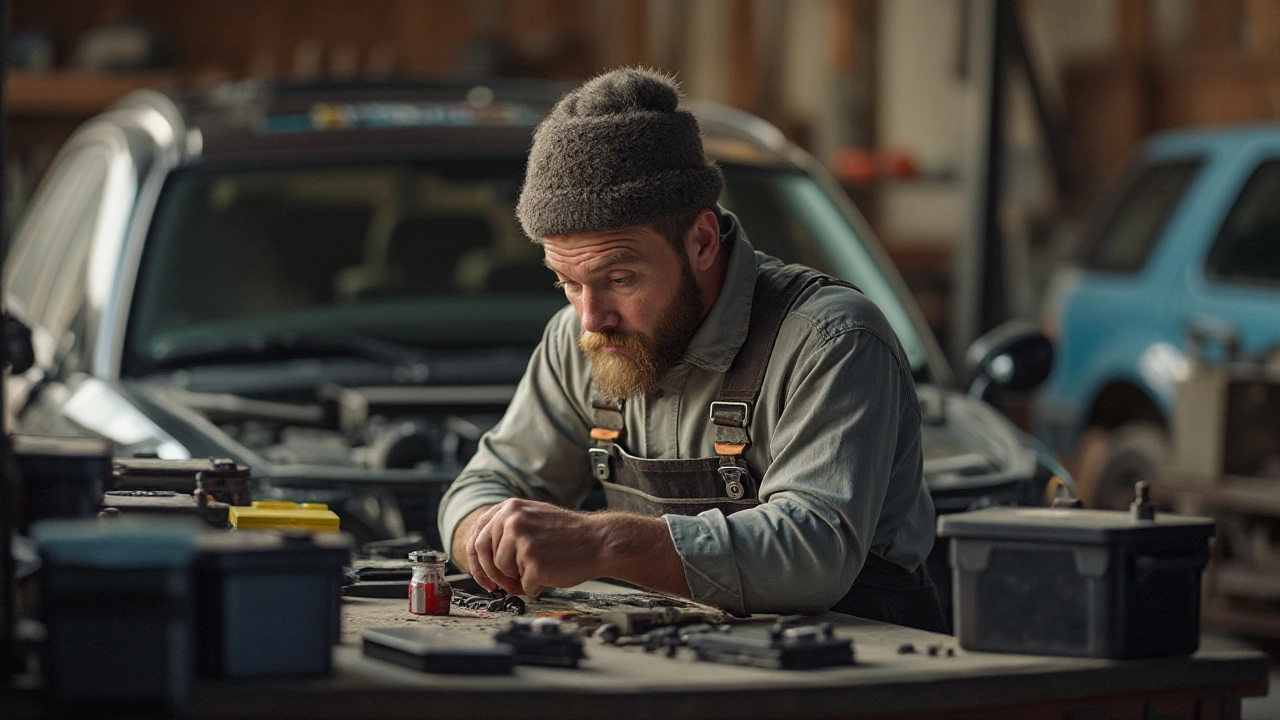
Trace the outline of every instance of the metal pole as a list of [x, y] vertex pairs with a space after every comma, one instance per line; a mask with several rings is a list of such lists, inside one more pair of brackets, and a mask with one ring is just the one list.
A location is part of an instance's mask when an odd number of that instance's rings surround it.
[[1007, 94], [1007, 74], [1005, 69], [1004, 56], [1013, 9], [1012, 0], [997, 0], [991, 44], [992, 61], [990, 69], [988, 115], [986, 176], [982, 188], [983, 193], [980, 229], [985, 230], [978, 237], [982, 243], [983, 284], [981, 294], [981, 313], [975, 336], [993, 328], [1007, 318], [1008, 297], [1004, 255], [1004, 235], [1001, 223], [1001, 214], [1004, 180], [1005, 103]]
[[970, 6], [971, 60], [969, 77], [974, 89], [971, 102], [970, 131], [972, 153], [969, 163], [969, 178], [971, 217], [970, 231], [958, 246], [955, 268], [956, 303], [951, 340], [951, 359], [961, 361], [969, 344], [978, 336], [1004, 319], [1007, 302], [1003, 249], [1004, 239], [1000, 219], [1003, 178], [1004, 105], [1006, 93], [1006, 77], [1002, 50], [1007, 46], [1010, 0], [972, 0]]
[[1014, 6], [1009, 6], [1008, 11], [1008, 21], [1009, 61], [1018, 66], [1026, 79], [1049, 154], [1054, 177], [1059, 193], [1063, 195], [1071, 195], [1075, 189], [1076, 172], [1069, 150], [1067, 125], [1060, 97], [1048, 91], [1053, 87], [1046, 88], [1043, 73], [1032, 56], [1026, 40], [1026, 32]]

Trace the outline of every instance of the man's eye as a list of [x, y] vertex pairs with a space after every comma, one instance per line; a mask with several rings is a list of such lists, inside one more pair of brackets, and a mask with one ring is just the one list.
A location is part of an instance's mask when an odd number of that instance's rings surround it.
[[620, 286], [624, 286], [628, 284], [632, 281], [633, 277], [632, 275], [624, 275], [622, 276], [610, 278], [610, 282], [615, 285]]
[[558, 281], [554, 283], [554, 289], [559, 290], [571, 289], [577, 286], [577, 283], [572, 282], [568, 281]]

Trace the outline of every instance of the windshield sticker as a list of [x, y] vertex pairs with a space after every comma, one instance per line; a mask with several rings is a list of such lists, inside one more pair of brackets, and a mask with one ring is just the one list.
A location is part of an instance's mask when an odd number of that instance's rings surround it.
[[265, 117], [264, 132], [271, 133], [369, 128], [440, 127], [472, 127], [481, 126], [534, 127], [541, 119], [543, 114], [528, 105], [496, 102], [480, 108], [468, 102], [437, 103], [378, 102], [374, 103], [317, 103], [306, 113], [275, 115]]

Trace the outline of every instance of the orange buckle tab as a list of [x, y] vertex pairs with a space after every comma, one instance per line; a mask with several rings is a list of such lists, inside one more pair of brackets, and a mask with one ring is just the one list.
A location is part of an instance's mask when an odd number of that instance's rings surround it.
[[602, 441], [609, 441], [616, 440], [621, 434], [619, 430], [613, 430], [597, 427], [593, 427], [590, 434], [592, 439]]
[[716, 453], [723, 456], [741, 456], [744, 452], [747, 445], [744, 443], [728, 443], [716, 442], [714, 445]]

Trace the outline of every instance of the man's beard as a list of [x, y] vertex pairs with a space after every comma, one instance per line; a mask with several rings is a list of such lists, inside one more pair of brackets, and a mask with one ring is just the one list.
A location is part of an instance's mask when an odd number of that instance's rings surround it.
[[[594, 381], [599, 392], [606, 397], [617, 400], [646, 395], [656, 390], [670, 368], [682, 360], [689, 343], [701, 324], [703, 307], [700, 293], [688, 261], [683, 256], [681, 287], [672, 303], [661, 315], [664, 319], [653, 336], [637, 333], [590, 332], [584, 330], [579, 336], [579, 346], [588, 356], [592, 364]], [[626, 352], [607, 353], [602, 350], [607, 347], [618, 348]]]

